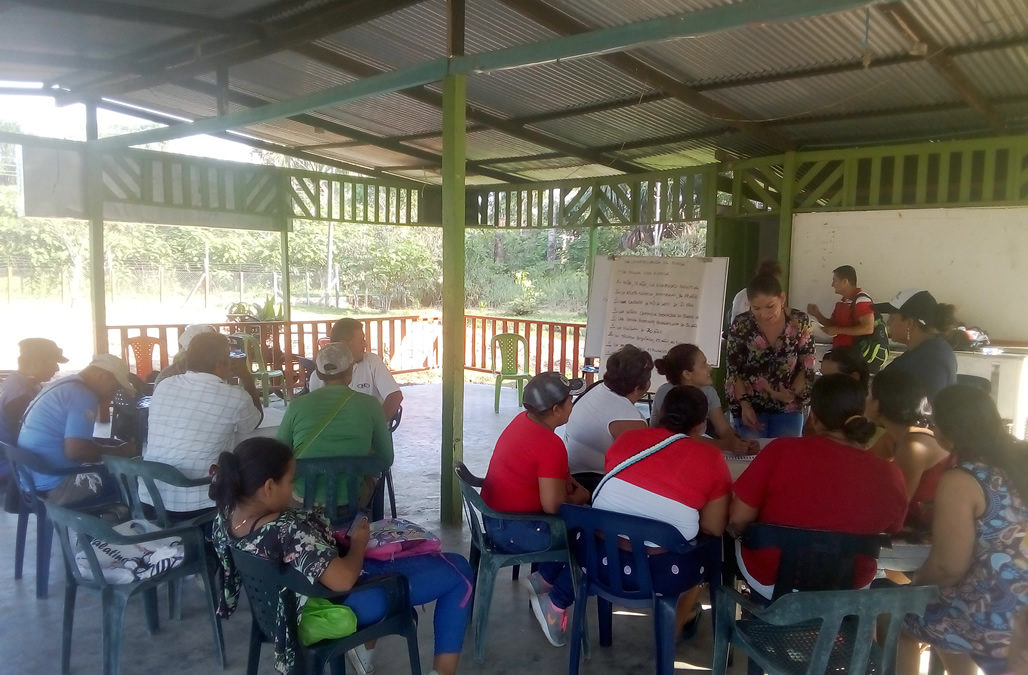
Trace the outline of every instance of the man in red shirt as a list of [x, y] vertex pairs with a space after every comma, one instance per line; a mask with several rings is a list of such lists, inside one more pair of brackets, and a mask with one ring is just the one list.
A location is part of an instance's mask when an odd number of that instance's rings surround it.
[[824, 326], [824, 331], [833, 337], [832, 344], [834, 348], [853, 345], [857, 337], [873, 334], [874, 330], [874, 307], [872, 299], [857, 286], [855, 269], [849, 265], [843, 265], [833, 270], [832, 289], [842, 297], [835, 305], [830, 318], [826, 317], [814, 303], [808, 304], [807, 311]]

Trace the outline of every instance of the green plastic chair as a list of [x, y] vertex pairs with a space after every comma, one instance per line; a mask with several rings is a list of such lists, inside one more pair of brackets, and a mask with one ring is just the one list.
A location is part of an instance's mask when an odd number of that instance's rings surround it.
[[[224, 642], [220, 622], [216, 614], [212, 580], [204, 551], [204, 539], [201, 529], [190, 523], [145, 534], [127, 535], [115, 531], [110, 524], [96, 517], [46, 502], [46, 510], [60, 542], [65, 564], [66, 580], [61, 651], [61, 673], [67, 675], [70, 671], [70, 654], [76, 595], [79, 587], [91, 588], [101, 593], [102, 625], [101, 630], [103, 675], [117, 675], [120, 671], [120, 658], [124, 612], [128, 601], [133, 595], [143, 595], [147, 626], [151, 634], [158, 631], [157, 591], [158, 585], [196, 574], [202, 579], [220, 667], [225, 668]], [[149, 578], [129, 583], [111, 583], [105, 578], [91, 541], [96, 538], [116, 545], [149, 542], [168, 537], [182, 537], [184, 556], [182, 563]], [[89, 574], [82, 573], [76, 561], [76, 552], [84, 550], [90, 570]]]
[[[454, 463], [454, 470], [459, 482], [464, 507], [472, 534], [472, 538], [469, 559], [474, 575], [475, 593], [471, 610], [473, 616], [476, 660], [484, 661], [485, 637], [495, 578], [501, 568], [548, 561], [571, 563], [565, 522], [560, 517], [541, 513], [517, 514], [496, 511], [487, 506], [476, 489], [483, 481], [471, 473], [463, 463], [458, 461]], [[550, 543], [548, 547], [539, 551], [519, 553], [507, 553], [499, 550], [490, 540], [484, 528], [484, 517], [512, 521], [532, 521], [546, 523], [549, 529]], [[572, 565], [571, 569], [577, 589], [577, 568]]]
[[[492, 358], [491, 371], [496, 374], [494, 411], [498, 413], [502, 381], [515, 380], [517, 386], [519, 407], [523, 406], [523, 391], [525, 382], [533, 376], [527, 370], [529, 355], [529, 346], [525, 337], [514, 333], [502, 333], [494, 336], [490, 343], [490, 351]], [[523, 346], [526, 371], [518, 371], [518, 348], [519, 344]], [[501, 364], [498, 370], [496, 364], [496, 346], [499, 347]]]
[[286, 382], [284, 371], [279, 369], [267, 369], [260, 343], [256, 336], [246, 333], [234, 333], [229, 337], [241, 344], [247, 360], [247, 369], [252, 372], [256, 380], [260, 383], [263, 406], [268, 407], [270, 403], [270, 379], [275, 378], [281, 378], [283, 384], [282, 388], [283, 396], [287, 401], [292, 398], [290, 388]]
[[[332, 526], [338, 528], [350, 526], [359, 508], [359, 491], [365, 476], [377, 476], [381, 479], [382, 475], [389, 470], [389, 466], [381, 457], [351, 457], [297, 458], [296, 463], [295, 483], [297, 492], [302, 494], [303, 507], [308, 510], [317, 503], [322, 505]], [[371, 521], [380, 520], [384, 514], [384, 502], [381, 489], [377, 489], [371, 508]], [[344, 486], [345, 493], [340, 492], [340, 483]], [[322, 492], [324, 498], [318, 499], [318, 492]]]
[[[784, 595], [767, 607], [753, 603], [733, 588], [722, 586], [717, 589], [713, 675], [722, 675], [727, 672], [729, 648], [733, 645], [748, 654], [751, 663], [771, 674], [795, 674], [820, 675], [830, 672], [894, 674], [898, 637], [907, 613], [922, 615], [927, 605], [938, 597], [937, 586], [902, 586], [894, 588], [797, 592]], [[884, 642], [875, 640], [879, 616], [889, 616]], [[742, 609], [749, 618], [735, 621], [737, 607]]]

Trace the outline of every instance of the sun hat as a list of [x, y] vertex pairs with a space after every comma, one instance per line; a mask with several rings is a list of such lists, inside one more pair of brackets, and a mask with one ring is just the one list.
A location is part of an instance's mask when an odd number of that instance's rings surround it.
[[67, 363], [68, 359], [63, 355], [63, 351], [54, 341], [43, 338], [27, 338], [19, 341], [20, 356], [25, 359], [33, 361], [48, 361], [52, 360], [58, 363]]
[[111, 373], [115, 378], [120, 386], [127, 391], [134, 392], [135, 390], [129, 378], [129, 369], [127, 365], [121, 358], [108, 354], [96, 354], [88, 367], [96, 367]]

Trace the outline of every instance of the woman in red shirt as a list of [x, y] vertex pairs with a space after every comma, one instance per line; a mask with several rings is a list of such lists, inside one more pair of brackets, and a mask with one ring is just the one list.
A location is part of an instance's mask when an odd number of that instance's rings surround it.
[[[864, 415], [865, 393], [859, 382], [844, 374], [826, 375], [815, 383], [812, 393], [810, 418], [816, 435], [802, 438], [782, 438], [771, 442], [758, 454], [734, 485], [734, 499], [730, 509], [730, 529], [737, 533], [753, 522], [857, 534], [894, 533], [901, 528], [906, 511], [907, 495], [902, 473], [894, 464], [863, 450], [876, 426]], [[741, 572], [752, 589], [771, 599], [780, 553], [774, 549], [747, 550], [737, 544], [737, 555]], [[875, 561], [858, 560], [855, 587], [870, 583], [876, 571]]]

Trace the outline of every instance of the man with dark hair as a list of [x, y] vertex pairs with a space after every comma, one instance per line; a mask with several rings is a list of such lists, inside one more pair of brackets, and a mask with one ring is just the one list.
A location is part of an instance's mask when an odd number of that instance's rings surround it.
[[859, 337], [873, 334], [875, 329], [874, 304], [870, 296], [857, 286], [856, 270], [851, 265], [842, 265], [833, 270], [832, 288], [841, 298], [835, 305], [830, 318], [825, 316], [815, 304], [808, 304], [807, 312], [822, 324], [826, 333], [832, 337], [832, 348], [852, 346]]
[[[353, 368], [352, 379], [349, 386], [355, 391], [373, 396], [381, 403], [387, 421], [394, 418], [403, 400], [403, 395], [401, 389], [378, 354], [366, 351], [366, 342], [362, 324], [359, 320], [351, 318], [342, 318], [335, 323], [330, 334], [331, 341], [345, 344], [349, 349], [355, 361]], [[310, 388], [313, 392], [325, 385], [317, 371], [310, 377]]]
[[[150, 407], [147, 444], [143, 453], [144, 459], [170, 464], [190, 478], [206, 477], [221, 452], [231, 450], [236, 441], [236, 433], [250, 431], [258, 426], [263, 416], [263, 410], [246, 391], [225, 382], [232, 370], [228, 337], [219, 333], [204, 332], [192, 338], [185, 355], [186, 372], [163, 379], [156, 387]], [[214, 505], [207, 495], [207, 486], [182, 488], [158, 484], [166, 509], [181, 516], [208, 509]], [[148, 490], [140, 490], [140, 498], [149, 504]]]

